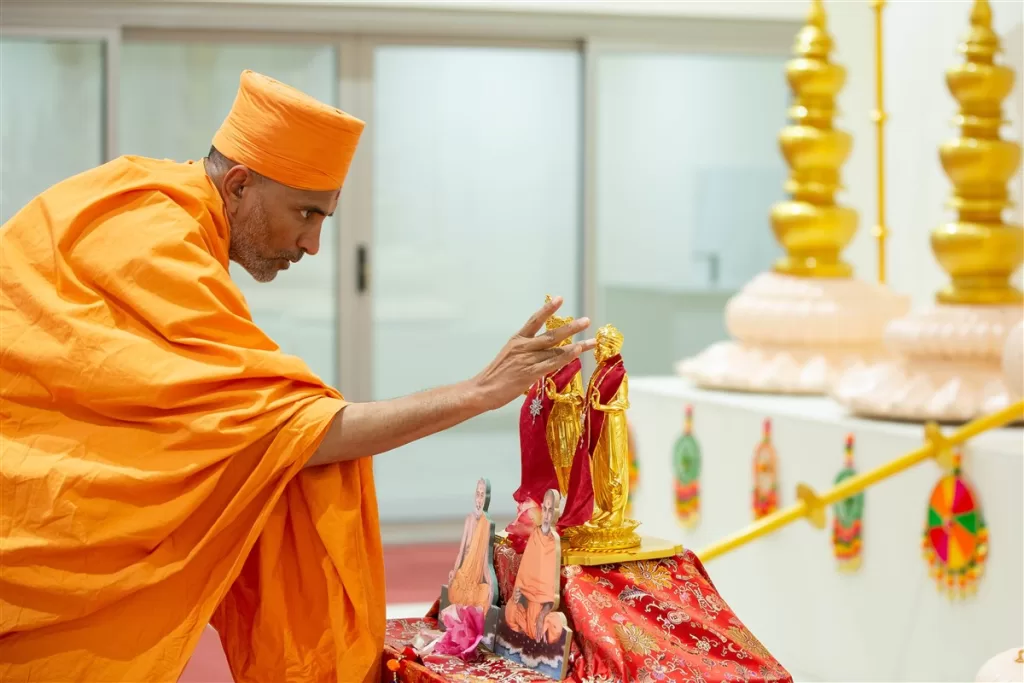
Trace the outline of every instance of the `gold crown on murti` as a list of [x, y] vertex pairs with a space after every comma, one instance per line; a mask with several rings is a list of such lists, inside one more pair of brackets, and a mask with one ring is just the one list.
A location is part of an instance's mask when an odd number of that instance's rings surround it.
[[[571, 316], [567, 317], [563, 317], [552, 315], [546, 320], [545, 325], [546, 329], [550, 331], [564, 326], [572, 322], [575, 319]], [[552, 297], [548, 294], [545, 299], [545, 303], [551, 303]]]
[[597, 339], [598, 343], [605, 342], [617, 348], [622, 346], [624, 338], [621, 332], [620, 332], [612, 325], [608, 324], [598, 329], [597, 334]]

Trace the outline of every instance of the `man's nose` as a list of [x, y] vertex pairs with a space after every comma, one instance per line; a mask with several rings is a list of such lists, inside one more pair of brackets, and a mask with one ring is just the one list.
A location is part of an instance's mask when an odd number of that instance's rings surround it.
[[305, 233], [301, 236], [297, 244], [304, 252], [314, 256], [319, 252], [320, 246], [320, 241], [321, 229], [319, 225], [316, 228]]

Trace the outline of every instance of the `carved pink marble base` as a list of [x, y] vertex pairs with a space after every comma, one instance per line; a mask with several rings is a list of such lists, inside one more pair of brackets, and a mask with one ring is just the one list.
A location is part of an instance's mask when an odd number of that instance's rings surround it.
[[909, 300], [877, 285], [854, 279], [813, 279], [766, 273], [756, 277], [726, 305], [726, 326], [735, 340], [715, 344], [697, 356], [680, 362], [675, 369], [701, 387], [765, 393], [802, 394], [824, 394], [839, 377], [849, 370], [863, 368], [889, 358], [882, 342], [886, 324], [909, 310]]
[[1001, 364], [1009, 330], [1021, 321], [1024, 313], [1020, 306], [948, 306], [940, 305], [893, 321], [886, 332], [886, 344], [897, 356], [895, 360], [846, 371], [834, 387], [831, 396], [855, 414], [872, 417], [950, 422], [962, 422], [1000, 409], [1012, 402]]

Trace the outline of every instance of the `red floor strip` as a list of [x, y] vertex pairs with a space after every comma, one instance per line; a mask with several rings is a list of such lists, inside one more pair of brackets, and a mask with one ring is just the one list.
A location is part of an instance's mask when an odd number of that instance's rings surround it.
[[442, 584], [447, 582], [448, 574], [453, 568], [456, 555], [458, 551], [458, 544], [426, 544], [422, 545], [387, 546], [384, 552], [387, 601], [392, 604], [432, 602], [439, 597]]

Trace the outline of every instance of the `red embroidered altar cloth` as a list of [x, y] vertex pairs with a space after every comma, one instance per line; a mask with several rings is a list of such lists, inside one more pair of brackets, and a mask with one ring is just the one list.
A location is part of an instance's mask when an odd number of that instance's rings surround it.
[[[573, 683], [644, 683], [742, 681], [750, 683], [792, 683], [792, 678], [737, 617], [719, 595], [699, 559], [690, 550], [672, 558], [591, 567], [563, 566], [561, 607], [575, 633], [568, 680]], [[542, 683], [550, 680], [490, 655], [474, 663], [465, 663], [455, 658], [434, 656], [424, 660], [431, 677], [409, 671], [409, 677], [398, 677], [406, 683], [446, 683], [456, 681], [509, 681], [515, 683]], [[495, 567], [503, 604], [510, 596], [521, 556], [501, 541], [495, 547]], [[434, 620], [389, 622], [385, 657], [400, 651], [422, 629], [433, 628]]]

